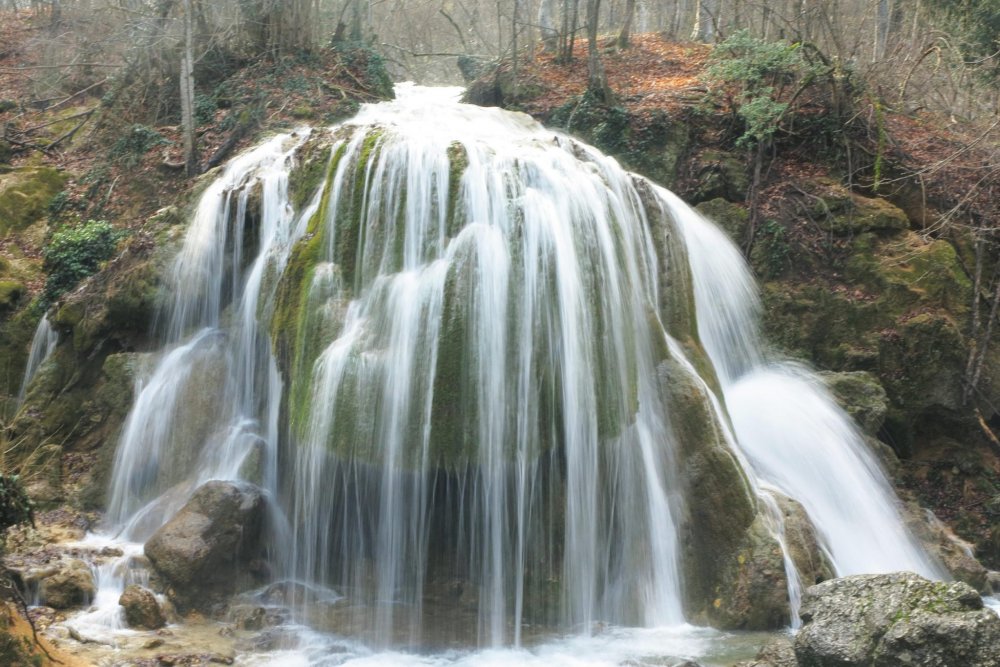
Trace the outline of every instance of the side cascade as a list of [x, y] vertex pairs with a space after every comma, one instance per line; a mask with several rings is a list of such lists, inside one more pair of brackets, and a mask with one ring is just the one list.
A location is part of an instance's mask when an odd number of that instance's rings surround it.
[[854, 422], [837, 404], [818, 378], [802, 365], [767, 357], [757, 331], [761, 303], [748, 266], [720, 229], [687, 206], [673, 194], [663, 191], [682, 230], [691, 263], [700, 337], [720, 379], [721, 398], [725, 401], [738, 443], [757, 480], [802, 503], [812, 521], [837, 576], [908, 570], [932, 579], [948, 578], [944, 570], [933, 560], [906, 527], [889, 481]]
[[45, 361], [54, 351], [58, 342], [58, 334], [52, 326], [46, 314], [42, 316], [34, 333], [28, 358], [23, 379], [18, 394], [18, 404], [22, 403], [27, 395], [27, 392], [31, 382]]
[[[422, 647], [443, 627], [481, 645], [521, 644], [525, 628], [558, 628], [586, 634], [598, 623], [659, 627], [712, 618], [713, 598], [758, 512], [781, 515], [757, 499], [761, 487], [774, 487], [805, 505], [839, 573], [906, 568], [934, 576], [940, 573], [903, 529], [890, 488], [844, 416], [805, 370], [767, 363], [755, 338], [756, 291], [732, 243], [672, 194], [624, 171], [610, 158], [515, 113], [458, 104], [458, 90], [399, 86], [396, 101], [364, 106], [356, 118], [332, 128], [280, 135], [231, 162], [202, 195], [168, 280], [170, 298], [158, 318], [165, 349], [140, 385], [117, 450], [108, 513], [109, 530], [134, 543], [144, 542], [208, 479], [244, 479], [260, 486], [271, 500], [271, 572], [284, 582], [302, 618], [375, 643]], [[316, 600], [339, 602], [317, 621]], [[797, 596], [797, 577], [788, 557], [790, 595]], [[858, 531], [880, 539], [864, 551]], [[780, 525], [773, 525], [774, 545], [785, 544]]]

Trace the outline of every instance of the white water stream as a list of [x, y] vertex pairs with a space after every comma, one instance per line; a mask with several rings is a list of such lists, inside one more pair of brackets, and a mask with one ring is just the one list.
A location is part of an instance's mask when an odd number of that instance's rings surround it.
[[54, 351], [58, 341], [58, 334], [50, 324], [47, 314], [42, 316], [34, 333], [22, 383], [18, 395], [18, 403], [23, 402], [30, 384], [43, 363]]
[[[695, 367], [659, 323], [661, 265], [636, 182], [606, 156], [543, 128], [524, 115], [456, 104], [457, 91], [402, 86], [397, 101], [367, 106], [333, 135], [328, 182], [295, 211], [289, 192], [289, 173], [309, 132], [278, 136], [232, 161], [203, 194], [168, 281], [171, 302], [159, 316], [165, 346], [153, 371], [141, 381], [117, 451], [106, 531], [130, 546], [143, 543], [205, 480], [250, 478], [265, 490], [275, 511], [270, 557], [278, 576], [352, 601], [351, 637], [307, 625], [308, 613], [293, 613], [287, 646], [237, 655], [239, 664], [608, 665], [655, 658], [721, 660], [728, 642], [718, 633], [683, 625], [678, 538], [682, 502], [676, 477], [673, 419], [656, 384], [657, 353], [670, 355], [690, 374]], [[935, 578], [942, 574], [904, 530], [889, 485], [849, 420], [812, 376], [798, 367], [767, 362], [756, 333], [759, 303], [742, 258], [725, 236], [666, 190], [649, 189], [682, 232], [694, 285], [698, 331], [722, 387], [710, 406], [734, 444], [755, 489], [775, 488], [805, 505], [839, 574], [910, 569]], [[321, 241], [301, 290], [303, 302], [284, 387], [269, 329], [281, 276], [312, 238]], [[137, 546], [128, 547], [120, 565], [108, 568], [94, 611], [71, 622], [80, 633], [121, 632], [117, 597]], [[420, 654], [394, 648], [433, 646], [435, 614], [454, 626], [455, 602], [430, 603], [458, 583], [475, 582], [467, 619], [456, 621], [468, 645], [487, 647]], [[524, 633], [554, 623], [573, 638], [544, 640]], [[775, 536], [783, 541], [780, 512], [772, 507]], [[793, 571], [788, 591], [794, 602], [800, 590]]]

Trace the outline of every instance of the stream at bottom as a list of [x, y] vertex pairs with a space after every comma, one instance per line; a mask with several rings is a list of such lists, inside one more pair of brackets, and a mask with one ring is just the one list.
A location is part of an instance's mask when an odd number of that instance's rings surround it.
[[[630, 628], [596, 624], [591, 631], [565, 635], [527, 633], [522, 647], [475, 648], [475, 636], [462, 637], [451, 627], [431, 628], [426, 638], [437, 646], [412, 651], [374, 648], [357, 638], [364, 630], [341, 620], [350, 617], [350, 601], [333, 591], [312, 589], [290, 582], [281, 582], [234, 597], [227, 613], [217, 620], [195, 615], [179, 619], [163, 595], [156, 598], [167, 611], [168, 625], [158, 630], [129, 629], [119, 599], [128, 584], [150, 585], [141, 545], [90, 533], [83, 541], [62, 544], [73, 551], [95, 554], [91, 564], [97, 591], [91, 606], [48, 628], [45, 632], [60, 648], [86, 664], [100, 666], [179, 664], [230, 664], [257, 667], [287, 667], [310, 666], [449, 667], [566, 666], [570, 667], [673, 666], [692, 660], [705, 667], [725, 667], [754, 656], [776, 633], [728, 633], [687, 624], [654, 628]], [[313, 601], [303, 618], [292, 613], [282, 600], [306, 595]]]

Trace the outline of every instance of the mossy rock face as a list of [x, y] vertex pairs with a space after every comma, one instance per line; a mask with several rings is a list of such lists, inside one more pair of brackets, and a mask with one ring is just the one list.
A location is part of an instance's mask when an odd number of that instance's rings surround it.
[[833, 179], [819, 178], [804, 184], [804, 191], [811, 196], [808, 214], [812, 219], [817, 221], [823, 229], [837, 235], [847, 235], [869, 232], [890, 233], [905, 230], [909, 227], [909, 219], [904, 211], [885, 199], [866, 197], [850, 190]]
[[0, 410], [0, 419], [10, 418], [12, 410], [23, 378], [28, 355], [35, 329], [41, 314], [30, 307], [26, 307], [8, 317], [0, 311], [0, 398], [7, 397], [10, 401], [9, 408]]
[[749, 219], [749, 212], [747, 208], [738, 204], [728, 201], [720, 196], [710, 200], [701, 202], [695, 207], [702, 215], [711, 220], [721, 227], [734, 242], [739, 243], [745, 238]]
[[60, 192], [65, 184], [67, 177], [62, 171], [46, 167], [25, 167], [14, 169], [0, 176], [0, 236], [16, 231], [24, 229], [46, 215], [48, 205], [54, 196]]
[[91, 277], [79, 288], [65, 297], [55, 315], [55, 326], [70, 335], [75, 349], [81, 355], [93, 350], [100, 344], [110, 344], [114, 347], [128, 349], [145, 342], [150, 333], [150, 325], [158, 303], [161, 298], [162, 276], [168, 261], [166, 252], [157, 246], [151, 235], [140, 234], [131, 238], [124, 252], [114, 259], [100, 272]]
[[733, 202], [741, 202], [746, 199], [750, 185], [749, 175], [745, 161], [739, 156], [733, 153], [717, 150], [704, 150], [692, 162], [692, 169], [696, 183], [690, 199], [694, 202], [703, 202], [719, 198]]
[[786, 627], [790, 622], [790, 609], [788, 600], [787, 581], [781, 547], [768, 531], [763, 514], [759, 514], [743, 536], [743, 540], [737, 545], [735, 558], [728, 558], [721, 580], [716, 589], [710, 614], [713, 625], [724, 630], [771, 630]]
[[0, 317], [15, 310], [19, 303], [26, 293], [26, 289], [24, 285], [18, 281], [4, 280], [0, 280]]
[[9, 440], [13, 445], [5, 461], [8, 466], [18, 466], [25, 478], [45, 477], [45, 485], [34, 490], [34, 497], [50, 500], [48, 496], [62, 492], [64, 471], [61, 467], [51, 474], [51, 457], [40, 459], [37, 452], [52, 445], [59, 448], [58, 456], [71, 465], [75, 487], [71, 499], [88, 507], [99, 506], [107, 485], [107, 474], [122, 425], [132, 404], [138, 357], [133, 354], [112, 354], [81, 363], [68, 343], [62, 343], [39, 370], [33, 380], [24, 403], [9, 426]]
[[674, 117], [661, 110], [639, 116], [631, 115], [625, 108], [600, 104], [587, 95], [572, 98], [543, 121], [549, 126], [564, 130], [614, 157], [627, 169], [642, 175], [665, 187], [672, 187], [677, 183], [693, 141], [691, 125], [685, 117]]
[[844, 410], [849, 414], [866, 434], [876, 436], [883, 424], [888, 410], [888, 400], [885, 390], [873, 374], [865, 371], [853, 372], [821, 372], [820, 376]]
[[[915, 423], [923, 413], [952, 414], [951, 419], [959, 419], [962, 412], [962, 383], [967, 343], [960, 324], [967, 320], [972, 295], [971, 284], [951, 243], [943, 240], [926, 240], [914, 233], [905, 231], [887, 237], [862, 232], [850, 242], [851, 252], [844, 265], [844, 283], [831, 283], [819, 276], [805, 280], [799, 278], [770, 281], [763, 285], [764, 325], [769, 338], [793, 355], [803, 357], [822, 367], [840, 371], [870, 371], [884, 388], [888, 399], [887, 428], [896, 423]], [[988, 364], [984, 387], [997, 387], [991, 370], [1000, 370], [1000, 365]], [[876, 424], [870, 420], [864, 425], [870, 433]]]
[[707, 393], [694, 377], [676, 361], [663, 360], [657, 370], [660, 392], [672, 417], [672, 429], [676, 437], [678, 481], [683, 490], [686, 503], [679, 527], [682, 558], [682, 579], [685, 583], [684, 595], [687, 616], [696, 621], [739, 625], [736, 612], [722, 614], [713, 602], [732, 575], [740, 550], [755, 519], [756, 503], [742, 469], [726, 443], [709, 405]]

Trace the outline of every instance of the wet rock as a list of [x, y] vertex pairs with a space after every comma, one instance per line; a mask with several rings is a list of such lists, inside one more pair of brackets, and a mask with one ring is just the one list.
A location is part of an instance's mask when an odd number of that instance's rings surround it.
[[133, 584], [126, 587], [119, 599], [119, 604], [124, 607], [126, 622], [130, 627], [139, 629], [156, 630], [166, 625], [166, 618], [153, 593], [147, 589], [137, 585]]
[[876, 436], [883, 424], [888, 410], [888, 400], [885, 390], [873, 374], [863, 371], [852, 372], [823, 372], [819, 374], [838, 402], [867, 435]]
[[932, 582], [912, 573], [893, 573], [880, 575], [856, 575], [828, 581], [808, 589], [802, 607], [803, 628], [795, 638], [795, 654], [801, 667], [891, 667], [899, 665], [919, 665], [925, 667], [1000, 667], [1000, 617], [985, 607], [975, 590], [963, 583]]
[[237, 482], [210, 481], [199, 488], [185, 506], [146, 542], [145, 553], [156, 571], [168, 586], [168, 596], [183, 610], [189, 608], [207, 609], [221, 596], [228, 595], [237, 589], [247, 564], [258, 553], [264, 507], [262, 492], [253, 485]]
[[802, 585], [806, 587], [833, 578], [834, 574], [833, 567], [821, 549], [815, 529], [803, 506], [795, 500], [779, 494], [773, 494], [783, 518], [786, 545], [798, 572]]
[[38, 593], [41, 603], [55, 609], [67, 609], [82, 606], [90, 603], [94, 596], [96, 591], [92, 572], [89, 566], [81, 560], [69, 559], [60, 562], [56, 566], [41, 572], [38, 582]]
[[782, 552], [779, 544], [773, 537], [763, 514], [759, 514], [745, 535], [738, 548], [736, 557], [728, 559], [728, 564], [713, 602], [712, 623], [723, 629], [760, 630], [778, 629], [787, 626], [790, 621], [790, 610], [787, 591], [787, 580]]
[[936, 561], [942, 565], [957, 580], [968, 584], [983, 594], [990, 594], [991, 590], [987, 580], [988, 570], [975, 558], [973, 545], [961, 539], [929, 510], [925, 509], [913, 502], [905, 506], [903, 516], [909, 528]]
[[753, 660], [739, 662], [733, 667], [798, 667], [799, 663], [796, 658], [791, 637], [779, 637], [764, 645]]

